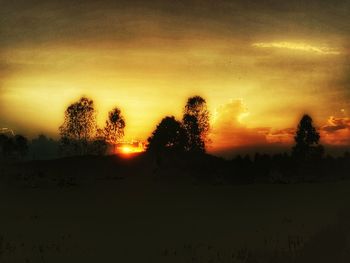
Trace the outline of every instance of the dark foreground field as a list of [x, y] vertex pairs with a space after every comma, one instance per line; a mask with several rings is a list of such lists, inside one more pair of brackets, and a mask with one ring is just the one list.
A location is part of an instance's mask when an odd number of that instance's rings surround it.
[[[100, 160], [91, 166], [92, 160], [63, 160], [20, 164], [1, 167], [0, 204], [0, 262], [206, 262], [350, 262], [350, 248], [348, 240], [350, 236], [350, 181], [343, 181], [323, 183], [277, 184], [249, 184], [235, 185], [202, 183], [195, 180], [187, 174], [177, 174], [161, 171], [154, 175], [152, 165], [137, 169], [128, 164], [118, 165], [117, 161]], [[67, 176], [70, 172], [76, 176]]]

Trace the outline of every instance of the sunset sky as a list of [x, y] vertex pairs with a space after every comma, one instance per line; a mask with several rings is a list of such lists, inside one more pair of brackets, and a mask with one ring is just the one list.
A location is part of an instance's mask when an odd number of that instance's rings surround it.
[[99, 124], [103, 125], [109, 110], [116, 106], [120, 107], [127, 121], [126, 139], [145, 140], [162, 117], [173, 114], [180, 119], [187, 97], [198, 94], [206, 99], [212, 116], [211, 147], [215, 149], [246, 146], [290, 143], [298, 120], [305, 111], [311, 115], [320, 129], [324, 143], [350, 146], [350, 1], [328, 1], [320, 0], [298, 1], [249, 0], [235, 1], [211, 0], [163, 1], [87, 0], [83, 1], [53, 0], [0, 0], [0, 127], [8, 127], [31, 137], [43, 132], [53, 137], [58, 138], [58, 126], [62, 123], [65, 108], [84, 94], [95, 101]]

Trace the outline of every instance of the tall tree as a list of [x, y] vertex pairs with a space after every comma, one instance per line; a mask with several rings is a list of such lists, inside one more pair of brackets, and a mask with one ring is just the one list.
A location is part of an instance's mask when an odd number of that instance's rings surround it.
[[201, 135], [200, 128], [198, 120], [195, 116], [191, 115], [185, 114], [183, 118], [183, 122], [184, 126], [188, 139], [187, 143], [186, 148], [187, 151], [201, 153], [205, 152], [205, 138]]
[[110, 111], [108, 115], [108, 119], [106, 121], [105, 127], [103, 131], [103, 134], [106, 142], [115, 146], [118, 141], [124, 136], [124, 129], [126, 125], [125, 120], [121, 113], [121, 111], [119, 108], [115, 107], [112, 111]]
[[305, 114], [301, 119], [298, 126], [296, 134], [294, 138], [296, 143], [292, 150], [293, 156], [302, 160], [306, 160], [323, 157], [322, 156], [324, 152], [323, 146], [319, 144], [320, 136], [316, 129], [313, 125], [313, 120], [309, 115]]
[[66, 109], [65, 113], [64, 122], [59, 128], [61, 139], [61, 144], [64, 151], [68, 150], [68, 152], [75, 154], [86, 154], [87, 152], [89, 142], [91, 141], [96, 132], [97, 125], [96, 124], [96, 112], [95, 112], [93, 100], [92, 100], [83, 96], [80, 100], [72, 104]]
[[181, 122], [177, 121], [174, 116], [167, 117], [163, 118], [157, 126], [155, 130], [152, 134], [148, 139], [148, 143], [147, 150], [152, 151], [159, 153], [166, 151], [176, 151], [180, 152], [184, 151], [187, 144], [187, 134], [185, 130], [182, 126]]
[[189, 151], [198, 152], [205, 152], [205, 144], [208, 140], [207, 141], [207, 136], [210, 128], [209, 119], [209, 111], [208, 111], [205, 99], [199, 96], [195, 96], [188, 99], [184, 110], [183, 121], [184, 126], [187, 132], [188, 138], [188, 147], [187, 147]]

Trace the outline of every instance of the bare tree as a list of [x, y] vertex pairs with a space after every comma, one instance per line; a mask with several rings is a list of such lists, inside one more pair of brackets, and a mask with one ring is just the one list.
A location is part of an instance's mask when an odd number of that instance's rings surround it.
[[107, 121], [106, 122], [105, 127], [103, 131], [103, 134], [106, 142], [110, 144], [115, 146], [120, 139], [124, 136], [124, 129], [126, 125], [125, 120], [121, 113], [121, 110], [117, 107], [116, 107], [111, 111], [109, 112]]
[[208, 141], [207, 136], [210, 128], [209, 119], [209, 111], [208, 111], [205, 99], [199, 96], [195, 96], [189, 98], [186, 105], [184, 110], [183, 121], [184, 126], [187, 132], [188, 138], [188, 150], [195, 152], [205, 152], [205, 143]]
[[64, 122], [59, 128], [61, 139], [61, 145], [64, 151], [73, 154], [86, 154], [88, 150], [88, 145], [95, 135], [97, 127], [96, 122], [96, 112], [95, 112], [93, 100], [85, 97], [82, 97], [79, 101], [72, 104], [66, 109], [65, 113]]

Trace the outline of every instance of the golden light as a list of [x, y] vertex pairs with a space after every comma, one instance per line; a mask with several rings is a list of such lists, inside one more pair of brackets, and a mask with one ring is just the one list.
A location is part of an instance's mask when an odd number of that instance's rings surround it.
[[128, 146], [125, 146], [121, 148], [121, 152], [125, 154], [128, 154], [133, 152], [133, 149], [132, 148]]
[[137, 143], [123, 143], [118, 146], [116, 151], [117, 155], [118, 153], [127, 156], [136, 153], [140, 153], [145, 151], [144, 144], [139, 142], [135, 142]]

